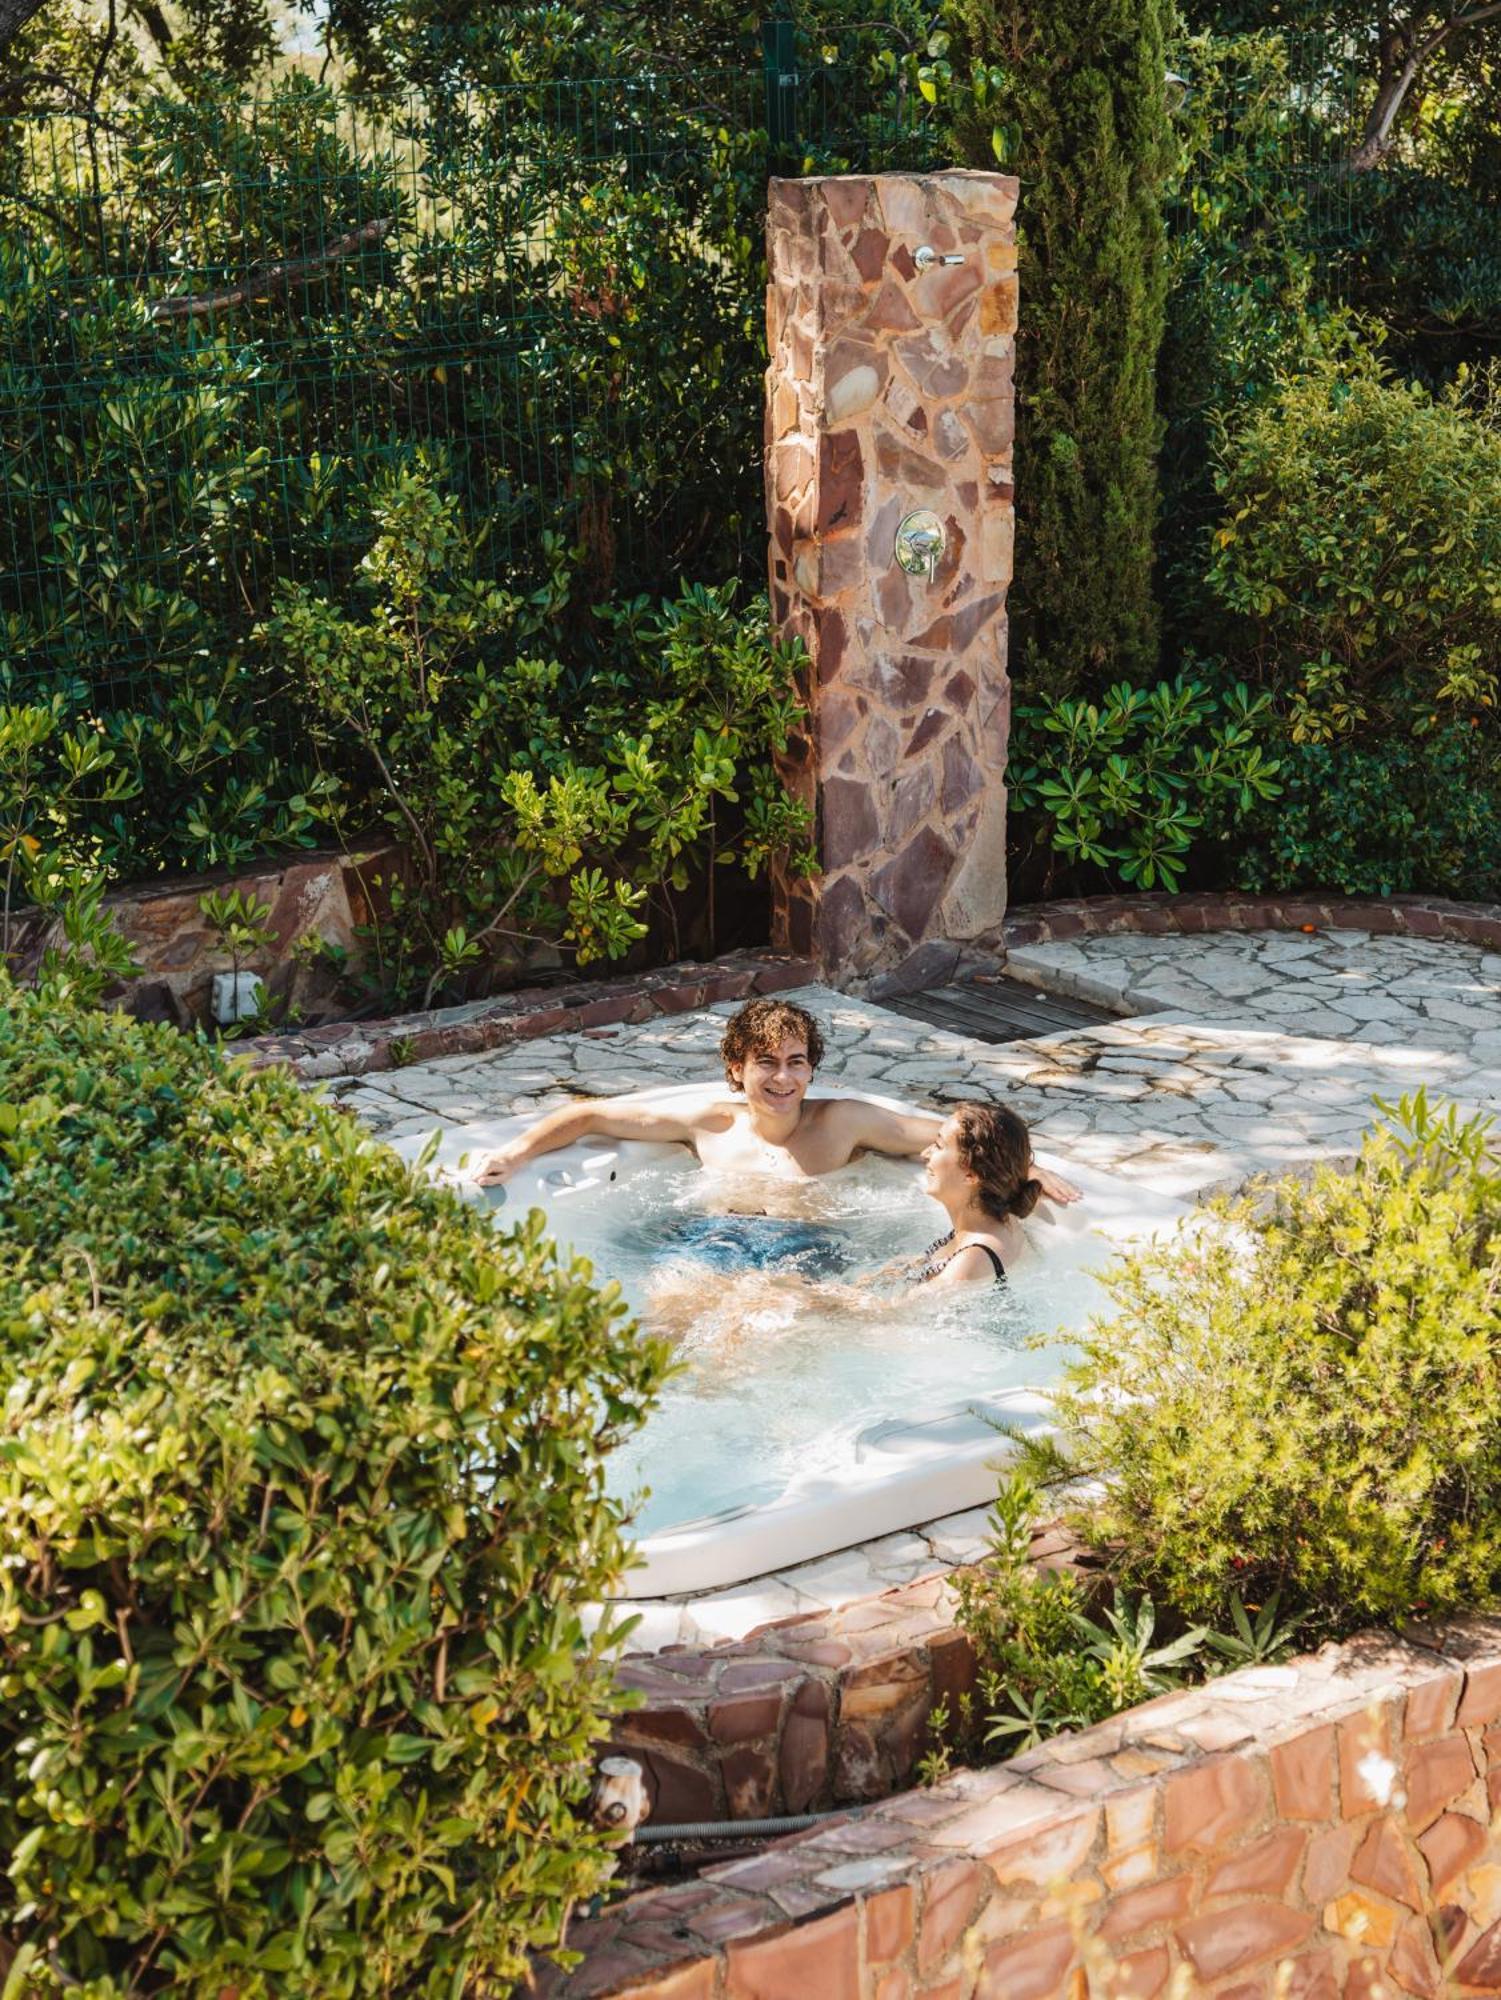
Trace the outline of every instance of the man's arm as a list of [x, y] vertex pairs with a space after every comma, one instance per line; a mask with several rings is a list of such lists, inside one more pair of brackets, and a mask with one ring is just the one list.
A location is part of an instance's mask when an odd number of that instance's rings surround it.
[[479, 1185], [499, 1184], [533, 1159], [586, 1138], [598, 1137], [692, 1143], [695, 1134], [714, 1119], [702, 1109], [683, 1111], [645, 1107], [629, 1098], [584, 1100], [549, 1113], [507, 1145], [481, 1158], [474, 1176]]
[[852, 1149], [861, 1148], [899, 1157], [917, 1157], [935, 1140], [943, 1122], [941, 1116], [924, 1113], [899, 1113], [861, 1097], [839, 1100], [841, 1112], [851, 1131]]

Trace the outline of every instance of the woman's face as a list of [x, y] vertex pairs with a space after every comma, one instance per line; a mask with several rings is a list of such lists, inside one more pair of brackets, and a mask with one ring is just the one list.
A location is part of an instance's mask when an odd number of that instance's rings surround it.
[[945, 1205], [963, 1202], [972, 1190], [976, 1177], [964, 1166], [960, 1151], [961, 1135], [958, 1115], [950, 1115], [943, 1123], [938, 1133], [922, 1155], [926, 1168], [924, 1185], [927, 1192]]

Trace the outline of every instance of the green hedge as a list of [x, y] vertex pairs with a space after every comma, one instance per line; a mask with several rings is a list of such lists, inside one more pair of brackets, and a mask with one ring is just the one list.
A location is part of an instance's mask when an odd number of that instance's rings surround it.
[[612, 1713], [611, 1634], [584, 1637], [578, 1608], [605, 1593], [623, 1565], [620, 1512], [604, 1495], [601, 1454], [644, 1417], [663, 1363], [581, 1265], [561, 1270], [536, 1221], [509, 1238], [285, 1080], [225, 1068], [202, 1043], [8, 990], [0, 998], [0, 1846], [0, 1939], [28, 1956], [12, 1977], [28, 1995], [82, 1980], [87, 1995], [481, 1995], [507, 1991], [529, 1946], [555, 1941], [568, 1904], [602, 1879], [603, 1845], [575, 1816], [588, 1784], [590, 1748]]

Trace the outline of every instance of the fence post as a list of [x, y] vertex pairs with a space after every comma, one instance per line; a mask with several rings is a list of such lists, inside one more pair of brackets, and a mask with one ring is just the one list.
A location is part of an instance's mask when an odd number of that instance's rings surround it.
[[793, 150], [797, 142], [797, 100], [796, 37], [795, 22], [780, 4], [773, 15], [763, 20], [762, 30], [766, 120], [773, 166], [778, 165], [781, 156]]

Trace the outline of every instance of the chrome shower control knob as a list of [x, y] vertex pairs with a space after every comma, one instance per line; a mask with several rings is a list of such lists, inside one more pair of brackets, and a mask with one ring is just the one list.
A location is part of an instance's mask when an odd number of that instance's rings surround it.
[[934, 268], [961, 265], [966, 261], [962, 253], [942, 253], [927, 244], [921, 246], [915, 251], [913, 260], [917, 270], [922, 273]]
[[935, 579], [938, 563], [946, 548], [947, 536], [943, 522], [931, 509], [920, 509], [905, 516], [898, 527], [895, 540], [895, 558], [899, 567], [908, 574], [925, 576], [930, 583]]

